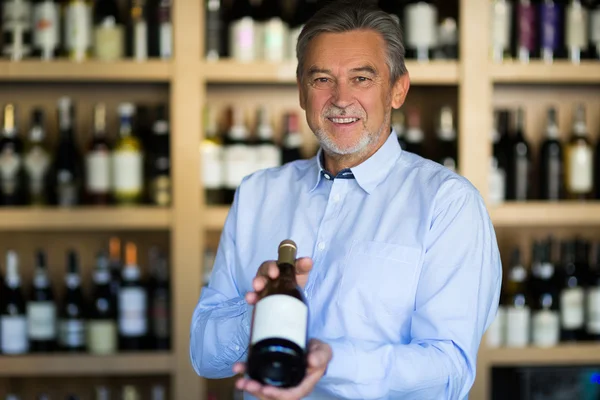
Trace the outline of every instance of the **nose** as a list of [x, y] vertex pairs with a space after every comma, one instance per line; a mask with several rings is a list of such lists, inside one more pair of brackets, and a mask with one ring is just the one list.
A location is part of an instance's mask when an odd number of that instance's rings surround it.
[[349, 84], [344, 82], [339, 82], [335, 87], [333, 95], [333, 104], [337, 107], [342, 109], [347, 107], [353, 103], [353, 98], [352, 91]]

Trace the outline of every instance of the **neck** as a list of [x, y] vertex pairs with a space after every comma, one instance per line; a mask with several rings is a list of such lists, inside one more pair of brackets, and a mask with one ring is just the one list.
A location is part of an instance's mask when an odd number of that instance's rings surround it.
[[342, 170], [358, 166], [369, 158], [378, 151], [388, 138], [390, 133], [390, 128], [388, 124], [382, 129], [377, 142], [373, 143], [363, 150], [357, 153], [340, 155], [328, 152], [323, 149], [324, 167], [330, 173], [335, 176]]

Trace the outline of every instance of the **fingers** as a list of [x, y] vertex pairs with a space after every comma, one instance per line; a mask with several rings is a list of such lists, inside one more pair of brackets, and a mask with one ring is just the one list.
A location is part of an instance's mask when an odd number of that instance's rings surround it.
[[309, 257], [304, 257], [302, 258], [298, 258], [295, 265], [296, 269], [296, 274], [299, 275], [303, 275], [308, 274], [311, 270], [313, 266], [313, 262], [311, 258]]
[[309, 346], [308, 362], [309, 368], [321, 369], [325, 369], [331, 360], [332, 356], [332, 352], [331, 347], [327, 344], [316, 339], [311, 339]]
[[246, 370], [246, 367], [244, 363], [235, 363], [232, 369], [233, 369], [233, 372], [237, 374], [244, 374]]

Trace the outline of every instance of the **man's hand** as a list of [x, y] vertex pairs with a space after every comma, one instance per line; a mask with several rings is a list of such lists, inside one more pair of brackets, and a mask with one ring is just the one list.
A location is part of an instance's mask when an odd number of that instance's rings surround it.
[[[241, 378], [236, 381], [236, 387], [240, 390], [244, 390], [262, 400], [299, 400], [309, 395], [313, 390], [315, 386], [324, 374], [332, 357], [332, 351], [329, 345], [316, 339], [311, 339], [308, 348], [308, 368], [304, 379], [299, 385], [293, 388], [283, 389], [261, 384], [251, 379]], [[244, 374], [246, 369], [244, 363], [236, 363], [233, 368], [233, 371], [238, 374]]]
[[[258, 300], [258, 296], [257, 293], [263, 290], [269, 277], [273, 279], [277, 278], [279, 274], [279, 269], [275, 261], [268, 261], [261, 264], [253, 281], [253, 286], [254, 292], [248, 292], [245, 296], [246, 301], [251, 305], [255, 305]], [[311, 268], [312, 270], [313, 263], [311, 258], [306, 257], [297, 259], [295, 264], [296, 274], [296, 279], [298, 284], [302, 289], [306, 284]]]

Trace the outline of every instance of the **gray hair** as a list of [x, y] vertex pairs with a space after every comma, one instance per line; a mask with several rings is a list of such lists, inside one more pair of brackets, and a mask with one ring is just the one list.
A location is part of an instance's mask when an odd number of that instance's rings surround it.
[[296, 48], [298, 62], [296, 74], [298, 79], [301, 80], [305, 61], [306, 50], [310, 41], [321, 33], [340, 33], [358, 30], [373, 30], [380, 34], [386, 43], [387, 51], [387, 64], [389, 68], [391, 85], [393, 85], [399, 77], [407, 72], [404, 60], [405, 54], [401, 28], [399, 22], [390, 15], [368, 2], [363, 2], [355, 0], [334, 1], [318, 11], [308, 21], [299, 36]]

